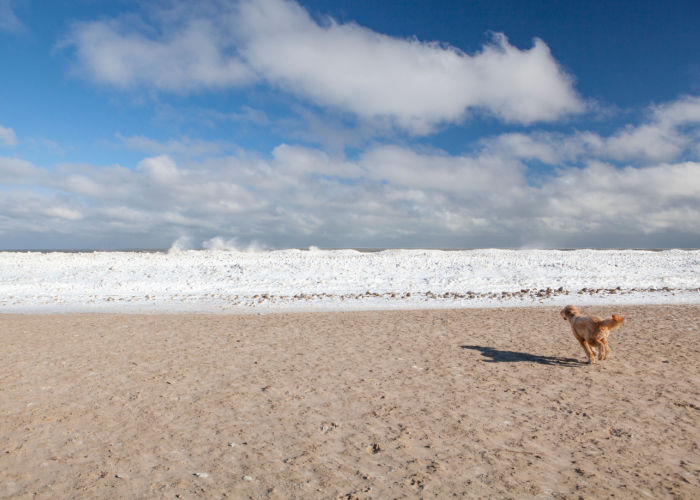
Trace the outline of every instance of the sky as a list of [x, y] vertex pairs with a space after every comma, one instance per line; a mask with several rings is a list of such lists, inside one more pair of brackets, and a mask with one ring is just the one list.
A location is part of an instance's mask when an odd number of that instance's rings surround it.
[[309, 248], [700, 248], [700, 3], [696, 0], [615, 2], [391, 0], [206, 0], [196, 1], [0, 0], [0, 249]]

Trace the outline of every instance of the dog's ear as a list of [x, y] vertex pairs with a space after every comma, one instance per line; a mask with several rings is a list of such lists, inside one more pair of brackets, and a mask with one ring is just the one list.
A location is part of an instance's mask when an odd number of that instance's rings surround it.
[[613, 314], [612, 317], [614, 321], [620, 323], [624, 322], [625, 318], [625, 317], [619, 315]]

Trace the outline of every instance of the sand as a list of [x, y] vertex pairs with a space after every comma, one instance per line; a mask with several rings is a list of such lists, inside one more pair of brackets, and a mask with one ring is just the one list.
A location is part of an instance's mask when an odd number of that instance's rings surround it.
[[629, 317], [624, 327], [611, 335], [612, 357], [599, 365], [584, 365], [584, 354], [555, 308], [241, 315], [0, 315], [0, 498], [427, 498], [466, 497], [517, 498], [697, 498], [700, 494], [700, 430], [699, 363], [700, 306], [643, 306], [614, 308], [590, 307], [583, 311], [603, 315], [617, 312]]

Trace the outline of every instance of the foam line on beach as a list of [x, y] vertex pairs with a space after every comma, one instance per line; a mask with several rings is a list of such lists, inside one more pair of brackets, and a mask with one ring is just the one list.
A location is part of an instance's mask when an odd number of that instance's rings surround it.
[[394, 309], [514, 306], [615, 303], [630, 304], [700, 303], [700, 250], [500, 250], [494, 249], [451, 251], [429, 250], [387, 250], [376, 252], [361, 252], [353, 250], [286, 250], [251, 252], [224, 250], [160, 252], [0, 252], [0, 312], [147, 312], [178, 312]]

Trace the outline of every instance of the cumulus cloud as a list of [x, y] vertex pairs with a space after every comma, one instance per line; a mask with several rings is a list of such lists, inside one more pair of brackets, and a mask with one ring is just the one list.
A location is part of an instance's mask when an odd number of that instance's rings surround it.
[[79, 64], [79, 70], [95, 81], [123, 88], [128, 88], [144, 84], [160, 90], [180, 92], [208, 88], [226, 88], [250, 82], [255, 76], [248, 66], [237, 57], [235, 48], [218, 29], [214, 20], [196, 18], [181, 26], [167, 25], [160, 36], [149, 36], [137, 30], [138, 26], [131, 26], [131, 18], [117, 20], [80, 23], [74, 25], [65, 45], [74, 47]]
[[237, 87], [261, 80], [320, 106], [351, 113], [363, 120], [381, 121], [417, 135], [431, 133], [439, 124], [459, 122], [470, 112], [488, 113], [506, 122], [530, 124], [539, 121], [553, 121], [584, 110], [585, 106], [573, 88], [572, 79], [557, 63], [544, 41], [535, 38], [532, 48], [522, 49], [511, 46], [504, 34], [496, 34], [478, 53], [468, 54], [457, 48], [440, 43], [390, 37], [352, 23], [341, 24], [329, 18], [319, 24], [301, 6], [290, 0], [241, 0], [232, 6], [223, 2], [198, 2], [196, 7], [175, 3], [171, 10], [160, 12], [144, 23], [135, 22], [133, 17], [76, 24], [65, 43], [74, 48], [80, 71], [95, 81], [123, 88], [144, 85], [160, 90], [179, 92]]
[[685, 96], [677, 100], [648, 108], [641, 123], [634, 125], [628, 125], [607, 136], [588, 131], [578, 131], [570, 134], [535, 131], [531, 132], [507, 133], [481, 140], [481, 145], [485, 150], [509, 155], [519, 159], [535, 160], [552, 165], [576, 162], [593, 158], [624, 162], [651, 164], [674, 162], [686, 155], [689, 159], [700, 158], [700, 96]]
[[10, 190], [0, 200], [0, 247], [7, 247], [26, 234], [41, 235], [41, 241], [57, 241], [53, 235], [73, 235], [68, 246], [82, 240], [88, 245], [168, 248], [179, 236], [188, 235], [197, 247], [206, 242], [206, 248], [243, 248], [256, 241], [272, 247], [345, 246], [519, 246], [535, 241], [548, 246], [665, 246], [700, 240], [700, 162], [659, 163], [641, 168], [622, 168], [600, 161], [591, 161], [580, 167], [561, 167], [539, 185], [531, 185], [523, 175], [525, 166], [509, 155], [500, 156], [484, 151], [462, 156], [395, 146], [376, 146], [354, 160], [329, 155], [319, 149], [280, 144], [268, 157], [249, 153], [181, 161], [166, 155], [143, 158], [136, 169], [65, 164], [53, 172], [19, 160], [0, 159], [0, 183]]
[[[605, 144], [605, 151], [612, 157], [618, 159], [643, 159], [653, 161], [669, 161], [683, 153], [685, 149], [697, 142], [698, 138], [697, 128], [700, 124], [700, 97], [694, 96], [688, 96], [666, 104], [652, 107], [647, 122], [638, 127], [628, 127], [609, 138]], [[694, 134], [688, 134], [687, 126], [695, 129]]]
[[3, 145], [12, 147], [17, 145], [16, 135], [13, 129], [1, 126], [0, 127], [0, 145]]
[[[668, 231], [681, 231], [695, 235], [696, 242], [700, 235], [700, 162], [688, 162], [669, 165], [665, 164], [642, 168], [627, 167], [621, 170], [609, 164], [594, 162], [583, 169], [569, 169], [543, 187], [542, 192], [546, 201], [544, 209], [548, 223], [561, 232], [574, 233], [584, 228], [597, 231], [619, 232], [624, 235], [643, 234], [662, 234]], [[594, 197], [578, 196], [572, 204], [571, 192], [584, 193], [594, 193]], [[661, 238], [657, 244], [664, 246]]]
[[478, 54], [468, 55], [455, 48], [438, 43], [394, 38], [374, 32], [355, 24], [339, 24], [332, 20], [323, 25], [317, 23], [297, 4], [281, 0], [241, 1], [241, 17], [245, 20], [242, 50], [248, 62], [269, 80], [321, 104], [349, 111], [368, 119], [390, 119], [405, 129], [418, 134], [429, 132], [438, 123], [459, 121], [469, 109], [482, 109], [510, 122], [529, 123], [540, 120], [554, 120], [584, 108], [572, 87], [570, 77], [558, 66], [545, 43], [537, 39], [529, 50], [520, 50], [510, 45], [504, 35], [498, 34]]

